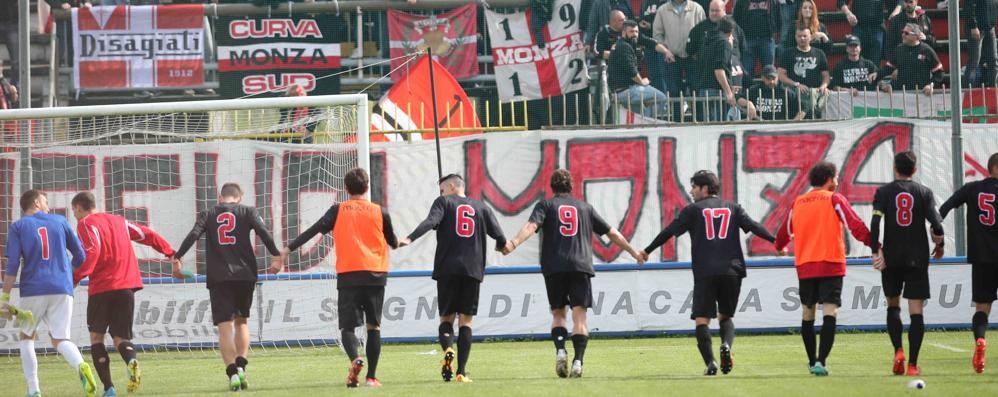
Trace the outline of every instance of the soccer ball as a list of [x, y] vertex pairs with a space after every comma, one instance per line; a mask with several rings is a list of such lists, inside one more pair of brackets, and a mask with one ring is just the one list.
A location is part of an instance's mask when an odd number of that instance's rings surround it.
[[921, 379], [914, 379], [916, 380], [912, 380], [908, 383], [908, 387], [912, 389], [923, 389], [927, 386], [926, 385], [925, 381]]

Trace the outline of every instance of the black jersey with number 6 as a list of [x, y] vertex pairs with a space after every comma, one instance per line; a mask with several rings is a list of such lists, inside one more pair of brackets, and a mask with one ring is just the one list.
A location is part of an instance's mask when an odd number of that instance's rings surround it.
[[[878, 215], [884, 219], [883, 253], [886, 266], [891, 267], [899, 266], [924, 267], [928, 265], [929, 255], [929, 243], [925, 225], [927, 220], [931, 225], [933, 233], [939, 235], [943, 234], [942, 220], [936, 208], [933, 192], [925, 186], [910, 180], [896, 180], [877, 189], [874, 196], [873, 207], [874, 221]], [[876, 233], [879, 229], [879, 224], [871, 224], [871, 240], [876, 251]]]
[[528, 221], [538, 225], [538, 233], [541, 233], [541, 267], [544, 274], [571, 272], [582, 272], [594, 276], [592, 241], [592, 234], [603, 235], [611, 230], [609, 224], [598, 215], [591, 205], [568, 194], [560, 194], [536, 204]]
[[968, 256], [968, 261], [972, 263], [998, 263], [998, 227], [996, 227], [996, 210], [998, 210], [998, 178], [990, 177], [983, 180], [967, 183], [946, 200], [940, 208], [940, 213], [944, 218], [950, 210], [967, 203], [966, 215]]
[[645, 252], [650, 253], [665, 243], [669, 238], [690, 232], [692, 255], [692, 268], [695, 278], [719, 275], [746, 276], [745, 262], [741, 244], [739, 229], [756, 235], [771, 242], [775, 241], [775, 237], [760, 224], [751, 218], [740, 205], [711, 196], [686, 206], [672, 222], [646, 247]]
[[265, 226], [262, 219], [255, 208], [237, 203], [222, 203], [208, 210], [200, 212], [195, 224], [175, 254], [177, 258], [181, 258], [202, 234], [206, 234], [207, 254], [207, 282], [209, 289], [214, 283], [230, 281], [249, 281], [257, 279], [257, 263], [250, 231], [255, 231], [270, 253], [275, 256], [280, 254], [270, 233]]
[[436, 230], [437, 245], [435, 253], [433, 280], [443, 275], [461, 275], [471, 277], [481, 281], [483, 277], [487, 250], [487, 236], [496, 240], [497, 247], [506, 246], [506, 239], [491, 209], [480, 201], [456, 195], [449, 195], [436, 198], [426, 219], [421, 222], [408, 237], [412, 242], [433, 228]]

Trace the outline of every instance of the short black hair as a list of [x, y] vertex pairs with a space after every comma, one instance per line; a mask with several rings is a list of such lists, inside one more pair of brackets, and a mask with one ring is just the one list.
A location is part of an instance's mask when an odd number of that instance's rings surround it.
[[360, 195], [368, 192], [369, 178], [367, 171], [362, 168], [353, 168], [344, 175], [344, 181], [347, 191], [350, 195]]
[[714, 195], [719, 194], [720, 184], [719, 179], [715, 173], [707, 170], [699, 170], [691, 177], [690, 181], [692, 185], [700, 187], [707, 187], [709, 194]]
[[625, 20], [622, 26], [626, 29], [627, 28], [636, 28], [638, 27], [638, 23], [633, 20], [627, 19], [629, 20]]
[[998, 159], [998, 152], [997, 152], [993, 154], [989, 157], [987, 168], [988, 166], [988, 171], [993, 174], [998, 172]]
[[573, 189], [572, 175], [567, 169], [557, 169], [552, 174], [550, 180], [550, 186], [554, 193], [571, 193]]
[[83, 211], [88, 211], [92, 210], [96, 208], [96, 201], [95, 197], [92, 193], [88, 191], [84, 191], [77, 194], [72, 198], [71, 203], [71, 207], [80, 207]]
[[239, 184], [231, 182], [223, 184], [223, 185], [220, 191], [220, 196], [223, 197], [241, 198], [243, 196], [243, 192]]
[[722, 33], [726, 34], [734, 31], [735, 23], [731, 16], [724, 16], [718, 21], [717, 26], [717, 30]]
[[837, 167], [832, 163], [825, 161], [820, 161], [812, 167], [808, 174], [810, 185], [813, 187], [818, 187], [822, 186], [837, 175]]
[[34, 204], [34, 203], [38, 198], [46, 195], [45, 193], [36, 189], [32, 189], [25, 192], [21, 195], [20, 201], [20, 205], [23, 211], [28, 211]]
[[894, 158], [894, 167], [897, 172], [903, 176], [908, 177], [912, 176], [914, 174], [917, 161], [917, 158], [914, 152], [910, 151], [904, 151], [896, 154]]

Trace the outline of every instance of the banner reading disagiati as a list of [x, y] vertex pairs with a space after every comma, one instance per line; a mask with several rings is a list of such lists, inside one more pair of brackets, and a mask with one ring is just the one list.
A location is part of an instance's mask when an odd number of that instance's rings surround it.
[[[594, 333], [607, 332], [622, 333], [688, 331], [692, 328], [692, 272], [688, 269], [651, 269], [634, 266], [612, 271], [599, 271], [593, 280], [594, 306], [590, 312], [590, 328]], [[250, 321], [253, 341], [298, 341], [337, 338], [335, 280], [317, 278], [306, 280], [284, 280], [262, 281], [258, 286]], [[179, 344], [214, 343], [216, 339], [207, 292], [202, 283], [148, 285], [136, 294], [134, 331], [137, 344]], [[475, 320], [475, 333], [482, 336], [543, 335], [549, 332], [550, 316], [542, 275], [534, 269], [529, 272], [488, 274], [482, 285], [478, 315]], [[800, 326], [800, 307], [796, 271], [784, 260], [776, 267], [750, 267], [743, 284], [735, 318], [740, 330], [780, 330]], [[427, 275], [410, 275], [389, 278], [385, 297], [382, 336], [391, 339], [430, 339], [436, 336], [439, 321], [435, 282]], [[948, 325], [969, 323], [972, 314], [970, 266], [962, 263], [930, 265], [931, 295], [926, 307], [926, 324]], [[879, 272], [864, 263], [849, 266], [843, 289], [839, 325], [852, 327], [882, 327], [886, 308]], [[73, 339], [86, 346], [86, 288], [77, 288], [73, 319]], [[0, 351], [17, 349], [16, 331], [8, 320], [0, 320]]]

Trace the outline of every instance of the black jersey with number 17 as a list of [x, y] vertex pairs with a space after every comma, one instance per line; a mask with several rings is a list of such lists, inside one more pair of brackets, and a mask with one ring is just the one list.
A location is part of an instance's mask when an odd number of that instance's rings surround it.
[[208, 210], [200, 212], [194, 226], [176, 252], [176, 257], [180, 259], [202, 234], [206, 234], [207, 254], [207, 282], [209, 289], [214, 283], [230, 281], [251, 281], [257, 279], [257, 264], [253, 241], [250, 237], [250, 231], [255, 231], [270, 253], [275, 256], [281, 254], [255, 208], [237, 203], [222, 203]]
[[571, 272], [581, 272], [594, 275], [592, 242], [593, 234], [604, 235], [611, 230], [609, 224], [598, 215], [591, 205], [568, 194], [560, 194], [536, 204], [528, 222], [539, 225], [538, 230], [541, 235], [541, 267], [544, 274]]
[[495, 239], [498, 247], [506, 246], [506, 239], [491, 209], [480, 201], [456, 195], [449, 195], [436, 198], [426, 219], [407, 237], [413, 241], [432, 229], [436, 229], [437, 245], [435, 255], [433, 274], [434, 280], [443, 275], [461, 275], [471, 277], [480, 281], [483, 280], [487, 246], [487, 236]]
[[[929, 244], [925, 221], [931, 223], [934, 234], [942, 234], [942, 220], [936, 209], [933, 192], [925, 186], [910, 180], [896, 180], [877, 189], [874, 196], [873, 207], [874, 215], [880, 215], [884, 220], [883, 254], [887, 267], [902, 266], [924, 267], [928, 265], [929, 253]], [[878, 225], [871, 225], [874, 230]]]
[[966, 213], [968, 261], [972, 263], [987, 263], [998, 264], [998, 226], [996, 226], [996, 210], [998, 210], [998, 178], [990, 177], [983, 180], [967, 183], [957, 191], [940, 207], [940, 213], [944, 218], [950, 210], [967, 203]]

